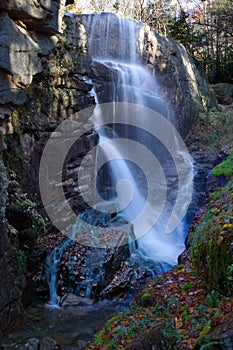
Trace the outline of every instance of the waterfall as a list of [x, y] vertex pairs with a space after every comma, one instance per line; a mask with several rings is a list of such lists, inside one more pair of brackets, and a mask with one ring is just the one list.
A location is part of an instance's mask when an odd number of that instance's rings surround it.
[[[184, 146], [180, 146], [179, 134], [168, 130], [169, 141], [164, 143], [170, 145], [168, 150], [160, 140], [153, 138], [150, 134], [151, 126], [146, 117], [143, 125], [142, 121], [143, 115], [135, 116], [130, 115], [130, 108], [124, 106], [125, 120], [122, 124], [117, 113], [118, 103], [126, 103], [138, 105], [155, 111], [169, 121], [169, 113], [166, 102], [162, 96], [160, 87], [148, 66], [142, 64], [142, 54], [139, 49], [139, 32], [143, 29], [134, 21], [124, 19], [112, 14], [104, 13], [90, 17], [87, 28], [89, 34], [88, 49], [96, 71], [104, 67], [105, 74], [101, 87], [98, 78], [93, 77], [94, 93], [98, 111], [95, 121], [101, 125], [108, 124], [105, 119], [106, 109], [101, 107], [102, 104], [111, 103], [112, 115], [110, 126], [111, 131], [107, 128], [100, 128], [99, 134], [100, 138], [98, 152], [99, 158], [99, 164], [104, 164], [103, 157], [109, 165], [104, 174], [102, 180], [97, 178], [100, 195], [106, 199], [104, 189], [107, 182], [111, 181], [112, 187], [116, 189], [107, 200], [115, 200], [116, 206], [122, 207], [120, 201], [129, 203], [117, 214], [133, 224], [138, 244], [138, 250], [132, 257], [141, 257], [142, 261], [153, 261], [157, 266], [157, 270], [164, 270], [176, 264], [178, 255], [185, 249], [184, 240], [186, 233], [185, 217], [170, 234], [165, 233], [170, 215], [183, 217], [190, 200], [189, 196], [192, 191], [193, 174], [192, 161]], [[140, 220], [134, 220], [143, 209], [148, 198], [148, 189], [146, 189], [146, 178], [142, 173], [139, 166], [145, 156], [144, 147], [150, 150], [156, 157], [157, 161], [155, 165], [151, 188], [158, 188], [161, 193], [155, 195], [163, 201], [163, 195], [167, 196], [165, 206], [162, 214], [153, 225], [154, 218], [157, 214], [159, 204], [152, 201], [146, 207], [146, 211]], [[130, 162], [131, 153], [127, 153], [127, 149], [133, 146], [125, 142], [117, 143], [118, 137], [127, 140], [132, 140], [143, 145], [137, 152], [137, 157]], [[130, 184], [131, 189], [127, 190], [127, 186], [122, 188], [125, 194], [123, 200], [119, 193], [119, 188], [123, 180]], [[176, 196], [182, 196], [181, 205], [173, 211]], [[145, 227], [150, 227], [143, 236], [139, 234]], [[164, 179], [163, 174], [165, 174], [165, 182], [160, 185], [159, 180]], [[131, 124], [142, 125], [142, 128], [135, 128]], [[176, 159], [178, 159], [179, 166], [182, 170], [176, 169], [177, 165]], [[180, 174], [183, 182], [178, 184]], [[100, 166], [97, 161], [96, 168]]]

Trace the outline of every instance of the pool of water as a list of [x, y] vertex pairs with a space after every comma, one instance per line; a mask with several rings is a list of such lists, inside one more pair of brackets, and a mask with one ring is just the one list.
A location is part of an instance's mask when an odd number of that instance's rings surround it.
[[128, 310], [129, 301], [107, 301], [107, 300], [88, 306], [70, 307], [60, 308], [47, 305], [38, 305], [34, 307], [29, 307], [26, 311], [27, 317], [21, 323], [21, 325], [16, 328], [9, 334], [5, 338], [0, 340], [0, 349], [19, 349], [21, 344], [25, 344], [29, 338], [34, 338], [41, 339], [47, 336], [55, 339], [62, 349], [83, 349], [92, 338], [96, 330], [103, 326], [106, 320], [113, 315], [120, 311], [124, 311]]

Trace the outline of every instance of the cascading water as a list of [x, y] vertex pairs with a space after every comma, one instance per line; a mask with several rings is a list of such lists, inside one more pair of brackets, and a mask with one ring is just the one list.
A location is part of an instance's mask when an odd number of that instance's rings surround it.
[[[162, 144], [152, 138], [150, 134], [139, 128], [134, 128], [129, 126], [128, 120], [125, 120], [125, 125], [111, 125], [112, 133], [106, 128], [100, 129], [99, 158], [104, 157], [109, 164], [111, 175], [112, 187], [116, 187], [118, 182], [124, 179], [130, 183], [133, 189], [133, 197], [129, 204], [120, 214], [125, 220], [132, 222], [143, 208], [148, 194], [145, 185], [146, 180], [137, 168], [124, 158], [126, 146], [121, 147], [114, 142], [115, 134], [126, 139], [132, 139], [143, 144], [155, 154], [164, 169], [168, 193], [168, 198], [163, 214], [152, 228], [142, 237], [138, 236], [137, 225], [133, 226], [138, 240], [138, 249], [135, 256], [141, 256], [144, 261], [151, 260], [158, 266], [163, 270], [176, 264], [178, 255], [184, 250], [185, 224], [184, 219], [171, 234], [166, 234], [166, 226], [177, 192], [185, 192], [192, 190], [192, 166], [189, 154], [181, 151], [178, 146], [176, 157], [181, 157], [183, 163], [187, 165], [187, 172], [181, 188], [177, 187], [177, 171]], [[139, 31], [143, 29], [134, 21], [123, 19], [114, 15], [105, 13], [91, 17], [88, 25], [89, 41], [89, 53], [93, 61], [93, 65], [97, 67], [104, 67], [108, 73], [103, 85], [99, 86], [98, 79], [93, 78], [95, 99], [100, 108], [102, 103], [112, 103], [113, 122], [118, 124], [118, 117], [114, 103], [123, 102], [144, 106], [156, 111], [165, 117], [169, 119], [169, 112], [166, 107], [166, 103], [160, 93], [161, 89], [152, 73], [146, 66], [141, 64], [141, 55], [137, 46]], [[140, 223], [139, 228], [153, 220], [153, 207], [149, 205], [144, 219]], [[105, 198], [103, 187], [109, 180], [109, 174], [105, 172], [103, 179], [99, 181], [99, 193]], [[104, 125], [104, 111], [97, 116], [97, 124]], [[160, 170], [158, 164], [154, 176], [154, 187], [159, 186], [156, 182], [156, 173]], [[144, 156], [143, 151], [139, 151], [138, 155], [139, 162]], [[145, 125], [145, 129], [150, 129], [150, 125]], [[169, 137], [176, 138], [176, 134]], [[108, 200], [115, 199], [110, 196]], [[172, 146], [176, 145], [175, 139]], [[143, 118], [143, 114], [138, 117]]]
[[[88, 50], [91, 57], [94, 75], [85, 79], [93, 84], [93, 92], [97, 105], [94, 115], [95, 124], [100, 125], [99, 131], [99, 143], [97, 151], [96, 167], [97, 201], [92, 208], [102, 211], [103, 204], [98, 198], [102, 197], [104, 203], [113, 203], [119, 219], [123, 217], [123, 221], [133, 223], [137, 246], [131, 244], [131, 260], [133, 264], [142, 266], [158, 272], [164, 271], [177, 263], [177, 257], [185, 249], [184, 240], [186, 232], [185, 220], [181, 220], [169, 235], [166, 231], [170, 216], [179, 217], [179, 212], [184, 213], [189, 200], [185, 200], [188, 192], [192, 192], [192, 164], [189, 154], [180, 148], [177, 135], [173, 130], [165, 130], [166, 135], [158, 135], [157, 139], [151, 132], [158, 122], [158, 131], [164, 122], [161, 118], [156, 119], [156, 113], [162, 115], [165, 120], [169, 119], [169, 113], [166, 103], [160, 93], [161, 89], [151, 71], [142, 62], [142, 54], [138, 48], [138, 35], [142, 28], [134, 21], [123, 19], [112, 14], [103, 13], [99, 15], [91, 15], [85, 24], [88, 35]], [[69, 245], [70, 238], [53, 251], [48, 258], [47, 280], [50, 288], [51, 301], [57, 304], [57, 278], [59, 259]], [[90, 297], [96, 267], [88, 259], [89, 272], [86, 276], [86, 292], [85, 296]], [[110, 104], [111, 123], [105, 121], [106, 103]], [[145, 114], [149, 109], [156, 112], [153, 122], [148, 121]], [[175, 198], [183, 196], [183, 204], [174, 210]], [[93, 246], [99, 247], [98, 235], [92, 230]], [[119, 106], [122, 102], [127, 104], [123, 107], [124, 120], [119, 117]], [[94, 215], [90, 211], [82, 215], [85, 222], [85, 215], [90, 216], [86, 221], [91, 221]], [[149, 165], [149, 180], [143, 169]], [[132, 105], [142, 107], [136, 114]], [[103, 276], [101, 267], [97, 274], [101, 280]], [[184, 165], [185, 170], [176, 169], [178, 164]], [[182, 172], [182, 185], [178, 178]], [[99, 226], [99, 223], [92, 222], [92, 226]], [[121, 188], [122, 181], [128, 185]], [[73, 232], [79, 230], [78, 223]], [[145, 148], [149, 149], [149, 153], [145, 153]], [[137, 144], [144, 145], [138, 149]], [[111, 218], [111, 214], [103, 216]], [[116, 142], [121, 138], [121, 143]], [[104, 77], [100, 74], [104, 71]], [[163, 204], [165, 195], [166, 200]], [[161, 210], [162, 214], [158, 215]]]

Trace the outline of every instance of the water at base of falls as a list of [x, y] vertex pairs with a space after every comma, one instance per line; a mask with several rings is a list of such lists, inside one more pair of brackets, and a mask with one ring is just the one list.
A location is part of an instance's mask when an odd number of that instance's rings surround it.
[[[121, 208], [116, 214], [117, 218], [126, 222], [133, 223], [137, 247], [131, 250], [131, 263], [156, 272], [162, 272], [177, 264], [177, 256], [185, 249], [184, 241], [187, 228], [185, 218], [185, 211], [189, 202], [193, 179], [192, 162], [188, 153], [181, 147], [176, 133], [172, 130], [163, 129], [159, 132], [155, 131], [160, 128], [164, 121], [169, 119], [169, 113], [166, 102], [161, 94], [161, 88], [150, 70], [141, 63], [142, 59], [138, 38], [143, 30], [136, 22], [124, 19], [112, 14], [103, 14], [91, 16], [86, 24], [86, 30], [88, 34], [88, 52], [97, 71], [104, 67], [106, 77], [101, 79], [101, 85], [98, 75], [92, 77], [93, 91], [97, 105], [94, 115], [94, 120], [97, 126], [99, 134], [99, 145], [97, 151], [96, 166], [98, 198], [102, 198], [104, 202], [114, 202], [116, 208]], [[51, 302], [57, 305], [57, 275], [60, 258], [70, 244], [69, 238], [53, 251], [47, 259], [47, 279], [50, 289]], [[173, 214], [174, 221], [178, 222], [177, 216], [182, 216], [178, 225], [168, 234], [166, 230], [169, 220]], [[156, 111], [155, 115], [162, 116], [158, 121], [149, 122], [146, 114], [150, 114], [149, 110]], [[110, 110], [111, 118], [106, 120], [105, 104], [110, 104]], [[90, 262], [86, 261], [90, 268], [88, 279], [93, 280], [93, 269]], [[135, 143], [128, 146], [125, 142], [118, 144], [118, 139], [131, 140]], [[140, 113], [132, 113], [132, 105], [141, 107]], [[86, 285], [86, 298], [91, 296], [91, 285]], [[119, 108], [125, 103], [123, 110], [126, 119], [121, 118]], [[184, 203], [177, 208], [175, 205], [177, 198]], [[87, 221], [93, 216], [86, 210]], [[147, 158], [148, 154], [153, 158], [154, 165]], [[149, 169], [150, 174], [144, 174], [143, 168]], [[136, 148], [136, 143], [144, 146], [140, 149]], [[97, 278], [104, 278], [100, 270]], [[127, 185], [121, 190], [120, 186], [123, 182]], [[98, 247], [98, 237], [93, 238]], [[101, 200], [94, 205], [101, 207]], [[145, 153], [145, 148], [149, 149], [150, 153]], [[182, 172], [182, 181], [178, 178]], [[164, 203], [158, 203], [165, 198]], [[131, 199], [128, 203], [127, 195]], [[144, 215], [140, 216], [141, 211]], [[94, 222], [90, 223], [95, 226]]]

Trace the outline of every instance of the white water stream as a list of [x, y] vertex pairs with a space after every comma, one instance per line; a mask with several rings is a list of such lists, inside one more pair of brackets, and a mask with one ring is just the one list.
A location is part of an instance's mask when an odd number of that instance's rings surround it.
[[[119, 189], [122, 179], [129, 183], [132, 189], [127, 191], [127, 187], [123, 187], [123, 191], [131, 198], [123, 198], [123, 202], [129, 202], [128, 206], [119, 213], [126, 221], [133, 222], [136, 237], [138, 241], [138, 248], [136, 255], [146, 260], [151, 260], [161, 266], [162, 270], [177, 264], [177, 256], [184, 250], [184, 241], [186, 230], [183, 214], [187, 205], [186, 198], [192, 189], [193, 174], [190, 156], [180, 146], [175, 134], [167, 132], [171, 136], [172, 153], [181, 158], [180, 164], [184, 165], [186, 174], [182, 178], [182, 184], [178, 186], [178, 178], [180, 171], [174, 165], [166, 152], [171, 149], [165, 151], [153, 137], [139, 128], [132, 128], [127, 124], [131, 124], [132, 116], [126, 117], [125, 124], [117, 129], [112, 124], [112, 135], [104, 128], [99, 132], [100, 138], [98, 153], [101, 165], [103, 156], [110, 165], [111, 181], [119, 194]], [[104, 66], [109, 73], [103, 85], [100, 88], [98, 80], [93, 79], [95, 100], [98, 105], [105, 103], [112, 103], [112, 119], [115, 123], [119, 123], [119, 117], [115, 111], [114, 103], [123, 102], [144, 106], [160, 113], [165, 118], [169, 118], [169, 112], [166, 107], [166, 103], [161, 94], [161, 89], [151, 71], [141, 63], [141, 55], [138, 48], [138, 41], [139, 27], [136, 22], [118, 17], [111, 14], [102, 14], [90, 17], [89, 26], [89, 53], [96, 67]], [[152, 153], [156, 153], [158, 161], [150, 165], [153, 175], [149, 174], [152, 184], [149, 189], [145, 189], [148, 178], [147, 173], [143, 178], [127, 159], [131, 160], [141, 167], [143, 159], [146, 155], [144, 147], [149, 148]], [[181, 220], [179, 224], [170, 234], [166, 233], [166, 228], [175, 203], [175, 198], [183, 192], [183, 203], [180, 207]], [[132, 138], [136, 142], [145, 146], [134, 150], [134, 144], [128, 152], [126, 143], [122, 145], [116, 142], [115, 134], [128, 140]], [[159, 198], [163, 199], [163, 191], [167, 191], [167, 198], [163, 212], [158, 220], [154, 220], [160, 208], [155, 207], [163, 204], [158, 202]], [[104, 112], [96, 117], [100, 125], [106, 123]], [[140, 125], [141, 121], [135, 119], [145, 117], [142, 115], [135, 115], [133, 125]], [[151, 189], [153, 192], [150, 197], [157, 196], [157, 201], [148, 201], [148, 193]], [[142, 128], [147, 131], [154, 127], [147, 124], [147, 117]], [[162, 177], [161, 168], [165, 169], [165, 183], [159, 183]], [[104, 187], [104, 181], [109, 182], [110, 174], [106, 173], [101, 186]], [[139, 213], [144, 210], [143, 214], [137, 219]], [[136, 152], [136, 157], [132, 156], [132, 152]], [[98, 169], [98, 159], [96, 165]], [[145, 231], [145, 235], [140, 233]]]

